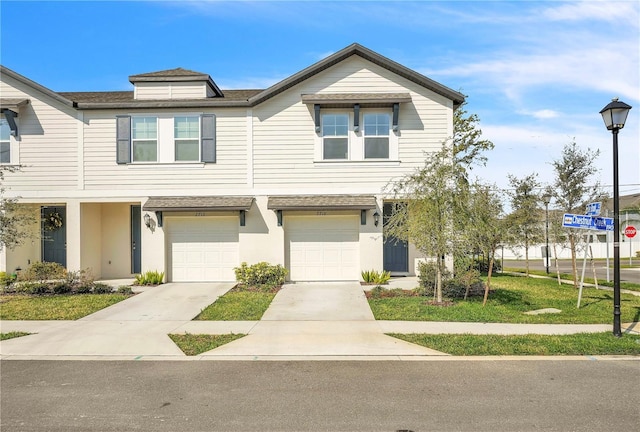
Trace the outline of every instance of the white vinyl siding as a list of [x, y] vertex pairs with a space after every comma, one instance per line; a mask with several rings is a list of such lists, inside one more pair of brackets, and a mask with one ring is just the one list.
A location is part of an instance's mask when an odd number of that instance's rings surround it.
[[182, 99], [196, 99], [208, 97], [205, 82], [137, 82], [135, 85], [135, 98], [138, 100], [159, 100]]
[[[452, 102], [445, 98], [368, 61], [354, 56], [318, 74], [298, 85], [254, 108], [253, 136], [254, 150], [253, 166], [255, 187], [297, 193], [311, 193], [321, 191], [334, 194], [337, 188], [355, 193], [377, 193], [385, 187], [390, 179], [398, 178], [424, 165], [425, 153], [438, 151], [446, 138], [451, 136]], [[322, 158], [322, 135], [314, 132], [314, 108], [301, 102], [301, 94], [332, 93], [410, 93], [412, 102], [399, 104], [399, 132], [389, 131], [389, 159], [365, 159], [363, 125], [361, 120], [360, 125], [361, 132], [350, 131], [350, 160], [327, 161]], [[360, 114], [386, 111], [391, 116], [392, 108], [375, 108], [361, 107]], [[331, 112], [350, 112], [349, 126], [353, 125], [352, 108], [339, 109], [331, 108]], [[330, 109], [322, 108], [321, 113], [326, 112]], [[353, 143], [359, 139], [359, 146]]]
[[11, 164], [21, 164], [21, 169], [13, 173], [6, 173], [3, 182], [8, 194], [15, 194], [25, 198], [33, 194], [41, 196], [42, 192], [75, 190], [79, 187], [78, 168], [78, 128], [77, 111], [20, 82], [5, 74], [0, 83], [0, 94], [6, 99], [29, 99], [29, 104], [20, 110], [16, 119], [18, 125], [19, 141], [11, 136]]

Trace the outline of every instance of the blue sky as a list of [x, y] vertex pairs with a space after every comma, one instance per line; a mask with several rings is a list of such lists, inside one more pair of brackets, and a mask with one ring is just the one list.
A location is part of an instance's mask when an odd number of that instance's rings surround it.
[[444, 2], [430, 1], [335, 1], [244, 1], [42, 2], [0, 1], [1, 27], [0, 63], [54, 91], [130, 90], [129, 75], [180, 67], [208, 73], [221, 88], [266, 88], [355, 41], [468, 96], [467, 110], [480, 116], [484, 137], [493, 141], [496, 149], [488, 154], [488, 167], [473, 170], [477, 177], [501, 187], [508, 187], [507, 173], [522, 177], [536, 171], [542, 183], [554, 180], [550, 162], [559, 158], [563, 146], [574, 138], [581, 148], [600, 149], [598, 181], [612, 189], [612, 138], [598, 113], [614, 96], [633, 106], [625, 127], [620, 133], [620, 194], [640, 193], [640, 1], [450, 1]]

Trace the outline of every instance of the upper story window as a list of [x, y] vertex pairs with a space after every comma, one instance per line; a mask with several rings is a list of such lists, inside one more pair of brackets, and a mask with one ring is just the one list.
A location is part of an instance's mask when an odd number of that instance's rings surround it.
[[6, 119], [2, 118], [0, 121], [0, 163], [7, 164], [11, 162], [11, 133], [9, 125]]
[[198, 116], [186, 116], [184, 117], [175, 117], [174, 122], [174, 137], [175, 161], [200, 161], [200, 120]]
[[349, 127], [349, 116], [346, 114], [322, 114], [322, 121], [323, 153], [323, 159], [328, 160], [345, 159], [349, 159], [349, 139], [348, 135]]
[[364, 159], [389, 159], [389, 142], [390, 120], [390, 115], [386, 113], [363, 114], [364, 132]]
[[116, 160], [117, 164], [142, 163], [152, 163], [193, 162], [216, 163], [216, 117], [212, 114], [190, 115], [171, 115], [159, 114], [134, 116], [124, 115], [116, 117]]
[[158, 119], [155, 117], [132, 117], [132, 158], [133, 162], [156, 162], [158, 159]]

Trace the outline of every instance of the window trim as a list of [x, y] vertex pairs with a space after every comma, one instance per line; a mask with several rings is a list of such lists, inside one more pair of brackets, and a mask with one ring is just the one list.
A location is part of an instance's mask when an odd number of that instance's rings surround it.
[[[174, 132], [173, 137], [173, 147], [174, 153], [173, 158], [173, 162], [180, 163], [196, 163], [202, 161], [201, 146], [202, 138], [201, 115], [173, 115], [173, 128]], [[176, 137], [176, 120], [179, 118], [193, 118], [196, 120], [198, 131], [197, 138], [180, 138]], [[177, 160], [177, 144], [180, 142], [193, 141], [196, 140], [197, 152], [197, 159], [193, 160]]]
[[[391, 156], [391, 143], [392, 127], [391, 123], [392, 119], [392, 115], [388, 112], [380, 110], [373, 110], [362, 113], [362, 118], [362, 159], [368, 161], [377, 161], [375, 160], [384, 161], [389, 160]], [[387, 157], [374, 158], [366, 156], [366, 150], [367, 138], [381, 138], [386, 136], [387, 140]], [[366, 132], [367, 128], [367, 124], [365, 119], [369, 116], [378, 116], [381, 115], [386, 115], [388, 120], [387, 125], [387, 135], [368, 135]], [[378, 124], [376, 120], [376, 127]]]
[[[143, 164], [156, 163], [160, 162], [160, 146], [159, 131], [160, 127], [159, 116], [151, 115], [144, 115], [132, 115], [131, 119], [130, 152], [130, 162], [137, 164]], [[134, 121], [137, 117], [139, 120], [140, 118], [155, 119], [156, 130], [155, 133], [155, 139], [151, 139], [147, 138], [143, 139], [139, 138], [135, 138], [134, 129]], [[135, 153], [134, 149], [136, 141], [155, 141], [156, 152], [156, 156], [155, 160], [135, 160]]]
[[[0, 119], [0, 124], [5, 125], [9, 132], [8, 140], [4, 140], [0, 141], [2, 143], [8, 144], [9, 150], [9, 162], [0, 162], [0, 165], [6, 166], [9, 165], [19, 165], [19, 154], [18, 139], [12, 132], [11, 128], [11, 124], [3, 115]], [[17, 123], [19, 119], [15, 118], [13, 119]]]
[[[352, 157], [351, 132], [352, 130], [350, 126], [351, 120], [349, 113], [341, 111], [332, 111], [326, 112], [326, 111], [321, 114], [321, 119], [320, 126], [321, 130], [320, 135], [320, 150], [321, 160], [326, 161], [349, 161]], [[347, 142], [347, 152], [345, 158], [330, 158], [332, 159], [325, 158], [325, 138], [343, 139], [346, 138]], [[347, 130], [346, 135], [329, 135], [325, 136], [324, 131], [325, 122], [324, 118], [330, 116], [336, 116], [346, 117], [346, 124]]]

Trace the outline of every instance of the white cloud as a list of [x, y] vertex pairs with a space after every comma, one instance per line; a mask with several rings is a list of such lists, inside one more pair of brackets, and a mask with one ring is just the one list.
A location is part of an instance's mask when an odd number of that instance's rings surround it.
[[637, 19], [637, 2], [633, 1], [590, 1], [574, 2], [546, 8], [542, 10], [542, 15], [552, 20], [563, 21], [573, 21], [594, 20], [612, 22], [625, 26], [630, 25], [638, 28], [640, 24]]

